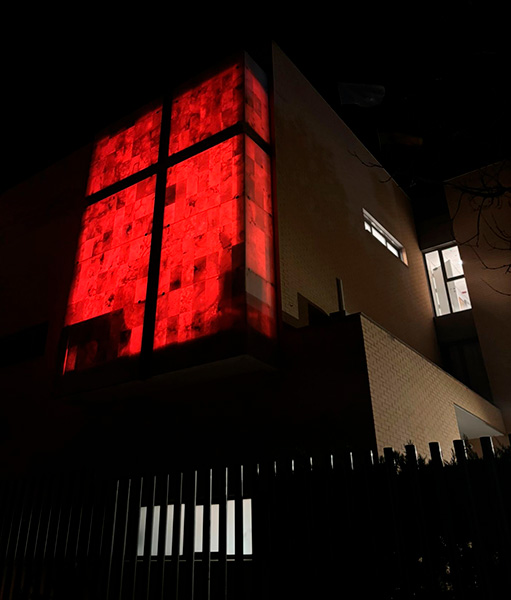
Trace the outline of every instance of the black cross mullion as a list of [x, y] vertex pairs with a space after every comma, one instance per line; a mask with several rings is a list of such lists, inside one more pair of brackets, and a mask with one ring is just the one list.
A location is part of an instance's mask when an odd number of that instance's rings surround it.
[[169, 97], [163, 99], [161, 130], [159, 144], [159, 148], [152, 229], [151, 244], [149, 260], [147, 289], [145, 305], [140, 368], [142, 377], [150, 376], [150, 361], [153, 348], [159, 278], [161, 251], [163, 231], [167, 173], [168, 167], [167, 161], [170, 136], [171, 110], [172, 103]]

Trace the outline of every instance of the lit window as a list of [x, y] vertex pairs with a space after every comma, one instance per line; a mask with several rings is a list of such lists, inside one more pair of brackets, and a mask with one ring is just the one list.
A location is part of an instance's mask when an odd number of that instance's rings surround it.
[[370, 233], [393, 254], [404, 263], [407, 264], [405, 249], [399, 241], [395, 238], [375, 219], [367, 211], [363, 209], [364, 225], [364, 229]]
[[428, 272], [433, 302], [437, 316], [463, 311], [471, 308], [471, 304], [466, 282], [464, 275], [463, 266], [458, 247], [454, 246], [437, 250], [425, 254], [426, 267]]

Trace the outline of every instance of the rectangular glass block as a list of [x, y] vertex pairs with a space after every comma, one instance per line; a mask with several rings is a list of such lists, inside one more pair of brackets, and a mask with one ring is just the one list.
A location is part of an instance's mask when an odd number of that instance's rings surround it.
[[392, 244], [388, 241], [387, 240], [386, 244], [389, 251], [397, 257], [399, 258], [400, 254], [399, 255], [399, 250]]
[[459, 252], [459, 248], [457, 246], [442, 250], [442, 255], [444, 262], [446, 275], [448, 279], [464, 275], [462, 260]]
[[271, 185], [271, 168], [269, 156], [254, 142], [246, 136], [245, 141], [245, 181], [246, 203], [246, 266], [247, 316], [249, 326], [269, 337], [273, 337], [276, 332], [275, 309], [275, 281], [273, 217]]
[[387, 241], [384, 235], [380, 233], [380, 231], [373, 226], [372, 229], [372, 233], [374, 237], [384, 245], [386, 245]]
[[140, 353], [154, 204], [155, 176], [89, 206], [84, 213], [78, 246], [75, 272], [69, 298], [65, 324], [70, 327], [65, 371], [80, 370], [123, 356], [129, 356]]
[[172, 343], [180, 343], [233, 328], [242, 322], [244, 313], [244, 258], [243, 141], [242, 136], [237, 136], [172, 167], [168, 172], [154, 346], [160, 348]]
[[133, 124], [121, 130], [106, 136], [96, 142], [93, 152], [89, 174], [87, 194], [90, 195], [124, 179], [156, 163], [158, 157], [161, 122], [161, 106], [148, 111], [135, 120]]
[[268, 94], [265, 83], [261, 81], [263, 75], [257, 76], [248, 64], [245, 69], [245, 120], [263, 140], [269, 143], [270, 139], [269, 107]]
[[447, 282], [447, 286], [452, 307], [454, 312], [458, 312], [471, 309], [471, 304], [466, 282], [465, 277]]
[[450, 308], [440, 261], [440, 257], [438, 251], [435, 251], [425, 254], [426, 263], [431, 290], [436, 316], [441, 316], [450, 313]]
[[181, 91], [174, 97], [172, 105], [171, 126], [169, 149], [170, 154], [178, 152], [243, 120], [243, 69], [241, 64], [234, 64], [213, 75], [209, 76], [199, 83], [194, 84]]

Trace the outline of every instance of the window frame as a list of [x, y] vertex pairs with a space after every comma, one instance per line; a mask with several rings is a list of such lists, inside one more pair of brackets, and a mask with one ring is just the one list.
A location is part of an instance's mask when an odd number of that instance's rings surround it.
[[[364, 230], [372, 235], [376, 239], [393, 255], [397, 258], [399, 258], [402, 263], [408, 266], [406, 251], [403, 245], [369, 213], [366, 209], [363, 209]], [[381, 236], [385, 241], [383, 241], [377, 236]]]
[[[472, 310], [472, 304], [464, 270], [462, 274], [448, 277], [444, 259], [443, 252], [450, 249], [455, 248], [459, 249], [459, 245], [455, 243], [449, 242], [449, 243], [434, 247], [427, 250], [423, 251], [423, 256], [424, 264], [427, 276], [430, 293], [435, 315], [438, 318], [454, 314], [468, 310]], [[433, 292], [430, 274], [426, 256], [435, 252], [437, 252], [439, 256], [441, 270], [450, 312], [438, 315]], [[459, 280], [464, 278], [471, 307], [462, 309], [463, 310], [454, 311], [450, 294], [449, 292], [448, 283]], [[462, 259], [460, 264], [463, 264]]]

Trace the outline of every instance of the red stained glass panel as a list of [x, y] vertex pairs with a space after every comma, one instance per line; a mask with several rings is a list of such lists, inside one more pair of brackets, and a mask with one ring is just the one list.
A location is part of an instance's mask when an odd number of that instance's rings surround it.
[[169, 171], [165, 212], [155, 333], [155, 348], [191, 340], [234, 327], [241, 322], [245, 310], [244, 291], [244, 213], [243, 184], [244, 164], [242, 136], [237, 136], [175, 166]]
[[172, 106], [171, 129], [169, 152], [172, 154], [188, 147], [243, 120], [243, 67], [239, 64], [235, 64], [202, 82], [184, 91], [175, 97]]
[[267, 91], [248, 65], [245, 69], [245, 120], [261, 137], [266, 142], [270, 143], [269, 107]]
[[88, 195], [95, 193], [139, 171], [156, 163], [158, 155], [158, 146], [161, 124], [161, 108], [159, 107], [146, 113], [140, 117], [129, 127], [109, 136], [105, 136], [95, 144], [89, 175], [87, 191]]
[[78, 247], [75, 274], [68, 305], [66, 323], [69, 327], [69, 338], [65, 371], [79, 370], [123, 356], [130, 356], [140, 352], [141, 344], [154, 204], [155, 176], [89, 206], [84, 213]]
[[250, 327], [272, 338], [276, 332], [275, 309], [275, 286], [273, 216], [271, 190], [271, 170], [269, 157], [257, 144], [247, 137], [245, 141], [245, 159], [246, 263], [247, 320]]

